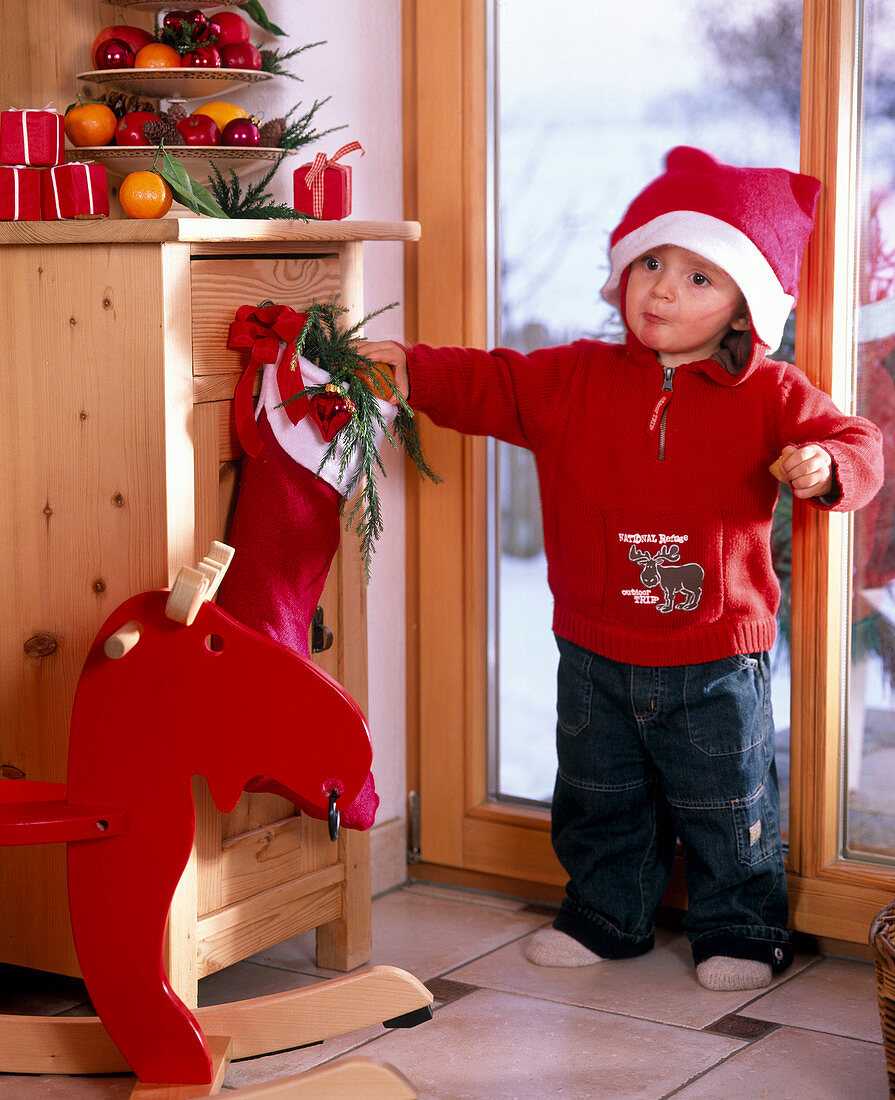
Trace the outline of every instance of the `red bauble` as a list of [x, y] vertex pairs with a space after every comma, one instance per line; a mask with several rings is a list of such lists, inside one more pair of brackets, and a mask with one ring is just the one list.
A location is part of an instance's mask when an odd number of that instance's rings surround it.
[[221, 12], [213, 16], [214, 22], [218, 24], [219, 28], [218, 46], [241, 42], [246, 44], [250, 39], [250, 29], [246, 20], [241, 16], [232, 12]]
[[143, 127], [146, 122], [158, 120], [159, 116], [151, 112], [141, 111], [134, 111], [124, 115], [118, 123], [115, 132], [115, 143], [120, 146], [148, 146], [152, 144], [146, 137], [143, 131]]
[[224, 67], [248, 70], [260, 70], [262, 66], [262, 57], [260, 52], [253, 44], [238, 42], [224, 45], [220, 50], [222, 60]]
[[140, 28], [123, 25], [114, 25], [102, 29], [95, 37], [91, 50], [92, 63], [95, 69], [99, 68], [96, 57], [97, 51], [102, 44], [112, 39], [117, 39], [127, 44], [135, 54], [144, 46], [154, 41], [153, 36], [148, 32]]
[[208, 19], [205, 27], [199, 37], [200, 42], [212, 44], [220, 49], [220, 27], [217, 21], [217, 17]]
[[310, 396], [309, 400], [311, 415], [317, 425], [324, 440], [328, 443], [332, 441], [336, 434], [350, 422], [353, 416], [355, 407], [351, 399], [337, 389], [327, 391]]
[[128, 44], [122, 40], [113, 38], [106, 41], [98, 47], [94, 60], [97, 70], [133, 68], [135, 56], [134, 52]]
[[226, 125], [222, 134], [222, 144], [226, 146], [253, 147], [260, 145], [260, 128], [249, 118], [238, 118], [232, 120]]
[[187, 145], [198, 145], [219, 146], [221, 142], [221, 135], [217, 125], [209, 115], [195, 114], [179, 120], [176, 124], [176, 128], [184, 139]]
[[182, 55], [182, 67], [221, 68], [222, 64], [220, 53], [215, 46], [204, 45]]

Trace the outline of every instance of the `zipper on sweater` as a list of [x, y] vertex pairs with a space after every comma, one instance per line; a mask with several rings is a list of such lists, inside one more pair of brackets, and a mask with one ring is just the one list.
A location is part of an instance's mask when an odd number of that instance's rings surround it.
[[665, 458], [666, 425], [668, 406], [673, 394], [674, 367], [663, 367], [663, 385], [658, 399], [652, 411], [647, 429], [652, 434], [658, 433], [658, 459], [662, 462]]

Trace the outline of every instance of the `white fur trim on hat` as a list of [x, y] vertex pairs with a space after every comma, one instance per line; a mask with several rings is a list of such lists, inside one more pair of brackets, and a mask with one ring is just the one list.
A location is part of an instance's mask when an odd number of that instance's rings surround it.
[[651, 249], [664, 245], [674, 245], [695, 252], [722, 269], [734, 280], [746, 299], [753, 329], [760, 340], [773, 351], [780, 345], [785, 324], [794, 304], [794, 298], [784, 291], [771, 266], [751, 239], [728, 222], [696, 211], [676, 210], [660, 215], [621, 238], [610, 251], [611, 275], [602, 289], [602, 296], [613, 306], [620, 307], [620, 283], [623, 272], [636, 259]]

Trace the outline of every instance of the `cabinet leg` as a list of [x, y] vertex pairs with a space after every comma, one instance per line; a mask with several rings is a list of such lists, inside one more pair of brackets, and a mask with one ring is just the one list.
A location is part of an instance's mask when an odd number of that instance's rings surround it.
[[319, 967], [343, 971], [351, 970], [370, 961], [372, 952], [370, 847], [369, 832], [343, 829], [339, 838], [339, 857], [345, 868], [345, 877], [341, 889], [342, 897], [341, 916], [336, 920], [318, 927], [316, 938], [316, 962]]

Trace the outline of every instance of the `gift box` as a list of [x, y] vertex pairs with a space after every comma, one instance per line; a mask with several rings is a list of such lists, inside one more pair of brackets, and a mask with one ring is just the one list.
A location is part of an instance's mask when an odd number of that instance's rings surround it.
[[338, 150], [330, 159], [323, 153], [318, 154], [314, 161], [296, 169], [293, 176], [294, 192], [294, 208], [297, 212], [304, 213], [326, 220], [340, 220], [350, 214], [352, 201], [352, 176], [350, 167], [336, 162], [347, 153], [357, 150], [364, 153], [359, 143], [352, 142]]
[[31, 221], [41, 221], [41, 170], [36, 168], [27, 168], [15, 166], [0, 166], [0, 220]]
[[77, 218], [95, 218], [108, 216], [110, 208], [106, 169], [100, 164], [73, 162], [42, 170], [42, 215], [44, 220], [53, 220]]
[[12, 109], [0, 112], [0, 163], [5, 165], [45, 167], [61, 164], [64, 160], [64, 125], [62, 116], [51, 110], [23, 110]]

